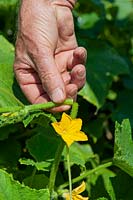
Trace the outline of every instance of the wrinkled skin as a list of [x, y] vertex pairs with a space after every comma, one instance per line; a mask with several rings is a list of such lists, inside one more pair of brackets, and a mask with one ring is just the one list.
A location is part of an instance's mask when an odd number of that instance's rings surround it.
[[[16, 44], [16, 51], [14, 65], [14, 69], [16, 76], [18, 82], [23, 92], [29, 101], [34, 104], [40, 103], [44, 103], [52, 100], [56, 103], [61, 103], [67, 98], [73, 98], [75, 101], [77, 95], [77, 91], [84, 86], [86, 74], [84, 65], [86, 60], [86, 50], [82, 47], [78, 47], [75, 36], [74, 29], [72, 13], [71, 11], [74, 5], [74, 0], [66, 1], [68, 0], [22, 0], [19, 15], [19, 24], [17, 37]], [[68, 106], [59, 106], [51, 110], [57, 112], [67, 110], [71, 107]]]

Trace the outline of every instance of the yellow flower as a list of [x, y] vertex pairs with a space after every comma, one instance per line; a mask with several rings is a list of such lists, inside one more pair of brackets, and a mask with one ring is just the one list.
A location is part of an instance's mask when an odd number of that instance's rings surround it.
[[88, 139], [84, 132], [80, 131], [82, 126], [82, 120], [80, 118], [76, 119], [72, 119], [70, 116], [65, 113], [64, 114], [63, 112], [62, 117], [60, 122], [53, 122], [52, 125], [57, 133], [61, 136], [64, 141], [68, 146], [69, 148], [71, 144], [75, 141], [87, 141]]
[[[85, 189], [85, 182], [83, 181], [81, 185], [78, 187], [74, 189], [73, 188], [72, 195], [72, 200], [87, 200], [90, 198], [86, 197], [82, 197], [81, 195], [78, 195], [83, 192]], [[70, 196], [68, 193], [64, 195], [66, 199], [66, 200], [70, 200]]]

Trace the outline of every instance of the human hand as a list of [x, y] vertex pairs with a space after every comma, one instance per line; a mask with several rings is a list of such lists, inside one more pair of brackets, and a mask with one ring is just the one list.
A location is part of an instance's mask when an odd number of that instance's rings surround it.
[[[77, 44], [74, 31], [73, 19], [72, 15], [71, 10], [74, 4], [74, 0], [29, 0], [22, 0], [19, 17], [19, 23], [17, 39], [16, 44], [16, 52], [15, 56], [14, 69], [16, 76], [18, 82], [23, 92], [29, 101], [34, 104], [37, 103], [43, 103], [47, 102], [51, 100], [57, 103], [61, 103], [67, 98], [73, 98], [75, 101], [77, 95], [77, 91], [82, 88], [85, 82], [85, 76], [86, 76], [84, 64], [86, 59], [86, 51], [83, 47], [78, 47]], [[69, 109], [69, 106], [59, 106], [51, 111], [63, 111]]]

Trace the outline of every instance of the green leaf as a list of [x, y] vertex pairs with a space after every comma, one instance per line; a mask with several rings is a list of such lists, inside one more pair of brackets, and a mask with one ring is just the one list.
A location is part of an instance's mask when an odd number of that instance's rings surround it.
[[27, 165], [28, 166], [32, 166], [36, 167], [37, 170], [48, 171], [49, 171], [49, 168], [51, 164], [51, 161], [47, 162], [49, 161], [36, 162], [30, 159], [22, 158], [20, 159], [19, 160], [20, 164]]
[[[82, 145], [78, 143], [76, 143], [76, 142], [72, 144], [69, 153], [70, 151], [70, 159], [71, 165], [75, 164], [77, 165], [81, 165], [79, 166], [85, 167], [85, 164], [88, 160], [89, 162], [89, 159], [94, 157], [94, 154], [90, 145], [88, 144], [82, 144]], [[63, 154], [66, 158], [66, 149], [65, 147]]]
[[43, 200], [50, 200], [50, 197], [48, 189], [44, 189], [38, 190], [32, 189], [19, 183], [18, 181], [13, 180], [12, 176], [8, 174], [8, 173], [3, 170], [0, 169], [0, 200], [33, 200], [38, 200], [36, 199]]
[[84, 130], [87, 135], [92, 137], [94, 142], [96, 143], [98, 139], [102, 137], [103, 133], [105, 119], [104, 117], [100, 117], [96, 119], [95, 119], [88, 124], [85, 124]]
[[4, 140], [8, 138], [9, 134], [16, 133], [14, 132], [20, 131], [20, 129], [19, 131], [20, 127], [15, 125], [8, 125], [10, 126], [2, 127], [0, 129], [0, 140]]
[[114, 5], [118, 6], [118, 10], [119, 8], [117, 18], [119, 19], [123, 19], [129, 16], [129, 14], [133, 13], [132, 12], [132, 4], [133, 6], [132, 1], [128, 0], [125, 1], [127, 2], [120, 0], [115, 0], [115, 4]]
[[92, 28], [95, 24], [100, 18], [99, 19], [98, 15], [94, 12], [90, 13], [89, 14], [87, 13], [83, 14], [78, 17], [78, 26], [82, 29]]
[[113, 189], [115, 196], [115, 198], [112, 197], [111, 200], [132, 200], [133, 198], [133, 178], [132, 178], [127, 174], [121, 171], [120, 171], [116, 174], [118, 175], [114, 177], [110, 177], [110, 179]]
[[14, 53], [14, 49], [13, 45], [8, 42], [1, 34], [0, 37], [0, 73], [0, 107], [8, 106], [12, 106], [23, 105], [18, 99], [18, 98], [15, 97], [14, 92], [19, 93], [19, 94], [21, 93], [17, 91], [19, 90], [14, 78], [13, 69]]
[[106, 199], [116, 200], [115, 197], [114, 191], [110, 178], [115, 176], [115, 173], [108, 169], [102, 169], [96, 172], [96, 173], [91, 175], [87, 177], [87, 181], [88, 189], [90, 190], [91, 198], [91, 199], [95, 199], [99, 198], [97, 199], [104, 197]]
[[87, 83], [85, 87], [86, 88], [83, 88], [79, 94], [80, 95], [88, 101], [97, 107], [97, 109], [98, 109], [103, 106], [103, 105], [108, 94], [108, 90], [109, 90], [113, 81], [116, 76], [129, 73], [129, 69], [127, 64], [123, 58], [111, 47], [104, 42], [99, 40], [90, 40], [88, 46], [88, 52], [87, 71]]
[[131, 176], [133, 176], [133, 145], [131, 129], [130, 123], [128, 119], [124, 119], [121, 125], [117, 122], [116, 121], [115, 132], [115, 137], [114, 154], [114, 164], [126, 172]]
[[24, 120], [23, 121], [25, 127], [27, 127], [29, 123], [33, 122], [31, 123], [34, 124], [38, 124], [45, 127], [48, 125], [52, 116], [52, 114], [44, 113], [46, 112], [43, 111], [39, 112], [34, 112], [29, 114], [31, 115], [26, 116]]
[[45, 127], [36, 129], [37, 134], [29, 139], [26, 143], [27, 148], [32, 156], [33, 156], [35, 160], [40, 162], [41, 161], [45, 161], [49, 160], [54, 159], [55, 153], [60, 141], [60, 137], [58, 137], [52, 127], [44, 128]]
[[105, 188], [107, 192], [108, 193], [111, 200], [115, 200], [116, 199], [115, 196], [114, 188], [113, 187], [110, 179], [115, 176], [115, 173], [112, 172], [108, 170], [107, 172], [105, 169], [105, 173], [104, 171], [102, 175], [103, 179]]
[[17, 4], [18, 0], [0, 0], [0, 9], [8, 8], [8, 7], [16, 5], [16, 2]]
[[43, 174], [37, 174], [33, 177], [31, 176], [24, 179], [23, 182], [26, 186], [29, 186], [36, 189], [42, 189], [47, 187], [49, 182], [49, 178]]
[[17, 141], [10, 138], [9, 139], [2, 141], [0, 141], [0, 165], [8, 167], [11, 165], [16, 165], [20, 156], [21, 152], [21, 147], [19, 143]]
[[2, 113], [4, 114], [0, 115], [0, 127], [3, 127], [7, 125], [14, 124], [20, 122], [22, 122], [24, 119], [28, 114], [28, 113], [25, 109], [21, 109], [20, 111], [13, 112], [9, 113], [11, 112], [7, 113]]
[[87, 81], [85, 84], [85, 85], [82, 90], [79, 91], [81, 92], [77, 93], [84, 98], [84, 99], [93, 104], [97, 106], [98, 107], [100, 107], [97, 97], [93, 90], [88, 83]]
[[130, 122], [133, 129], [133, 90], [128, 90], [126, 89], [122, 91], [118, 94], [118, 97], [116, 101], [117, 105], [117, 106], [113, 113], [112, 117], [114, 121], [118, 121], [120, 124], [122, 121], [122, 120], [127, 118], [131, 121]]

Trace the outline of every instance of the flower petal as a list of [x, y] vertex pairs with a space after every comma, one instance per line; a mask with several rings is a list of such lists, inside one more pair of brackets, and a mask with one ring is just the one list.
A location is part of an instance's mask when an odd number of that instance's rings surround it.
[[51, 123], [55, 131], [60, 135], [62, 135], [63, 131], [62, 126], [61, 127], [60, 122], [54, 122], [52, 123]]
[[70, 124], [71, 124], [72, 118], [70, 116], [65, 113], [63, 113], [61, 119], [60, 124], [61, 122], [61, 126], [65, 129], [66, 127], [67, 129]]
[[[72, 190], [72, 200], [88, 200], [89, 198], [88, 197], [84, 197], [80, 195], [78, 195], [84, 191], [86, 186], [85, 187], [85, 182], [83, 181], [81, 185], [76, 188]], [[67, 199], [65, 200], [70, 200], [70, 194], [68, 193], [66, 193], [64, 197]]]
[[86, 135], [85, 136], [84, 132], [78, 131], [80, 132], [76, 132], [70, 133], [69, 132], [66, 134], [62, 134], [61, 136], [62, 138], [68, 146], [69, 148], [71, 144], [75, 141], [87, 141], [88, 139]]
[[71, 136], [69, 133], [69, 138], [70, 136], [73, 140], [74, 141], [87, 141], [88, 139], [87, 135], [85, 135], [85, 133], [81, 131], [77, 131], [79, 132], [73, 132]]
[[[69, 128], [69, 131], [73, 132], [80, 131], [82, 126], [82, 121], [79, 117], [78, 119], [73, 119], [71, 122], [71, 124]], [[67, 124], [67, 126], [68, 126], [68, 125]]]
[[64, 193], [63, 196], [65, 199], [66, 200], [70, 200], [70, 194], [68, 193]]
[[88, 197], [84, 197], [80, 195], [77, 195], [73, 197], [72, 196], [72, 200], [88, 200], [89, 198]]
[[84, 180], [81, 185], [74, 189], [73, 188], [72, 195], [76, 195], [82, 193], [84, 191], [86, 186]]
[[[88, 197], [84, 197], [80, 195], [72, 195], [72, 200], [88, 200], [89, 198]], [[64, 194], [64, 196], [65, 200], [70, 200], [70, 194], [68, 193], [66, 194]]]
[[60, 136], [62, 137], [62, 138], [67, 145], [69, 148], [70, 146], [74, 141], [72, 137], [69, 137], [69, 135], [65, 134]]

